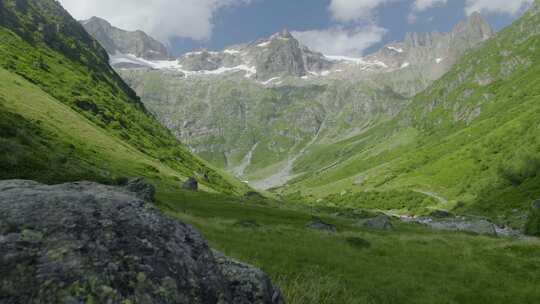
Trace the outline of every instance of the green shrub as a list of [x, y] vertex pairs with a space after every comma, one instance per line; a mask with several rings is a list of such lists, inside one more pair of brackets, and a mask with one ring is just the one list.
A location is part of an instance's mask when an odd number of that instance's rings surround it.
[[527, 235], [536, 236], [540, 236], [540, 209], [532, 209], [529, 215], [525, 228], [525, 232]]
[[507, 163], [503, 164], [499, 167], [499, 174], [500, 176], [514, 185], [521, 185], [525, 181], [530, 178], [537, 176], [540, 172], [540, 156], [534, 153], [530, 152], [519, 152], [512, 160]]

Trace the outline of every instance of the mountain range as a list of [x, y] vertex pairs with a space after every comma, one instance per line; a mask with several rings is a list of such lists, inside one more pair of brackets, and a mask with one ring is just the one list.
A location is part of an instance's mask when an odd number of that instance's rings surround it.
[[[327, 56], [311, 50], [300, 43], [286, 30], [265, 39], [229, 47], [220, 52], [202, 51], [188, 53], [173, 61], [152, 61], [127, 53], [110, 54], [112, 63], [124, 79], [141, 97], [146, 106], [183, 142], [194, 152], [217, 166], [249, 181], [257, 188], [266, 189], [282, 185], [294, 176], [292, 168], [296, 160], [308, 152], [309, 148], [320, 143], [330, 143], [355, 136], [396, 115], [408, 104], [409, 98], [423, 89], [450, 69], [463, 53], [495, 35], [489, 25], [479, 14], [472, 14], [469, 19], [458, 24], [451, 33], [410, 33], [403, 42], [389, 44], [373, 54], [360, 58]], [[95, 33], [85, 20], [85, 27], [99, 41], [104, 39], [100, 32]], [[111, 35], [105, 42], [116, 39]]]
[[[219, 52], [203, 50], [186, 54], [175, 60], [153, 61], [127, 54], [117, 54], [110, 59], [124, 80], [138, 93], [150, 111], [195, 153], [218, 167], [226, 170], [259, 189], [271, 189], [286, 196], [297, 196], [313, 201], [343, 201], [334, 195], [359, 196], [358, 200], [372, 192], [401, 191], [419, 193], [433, 197], [449, 209], [458, 208], [483, 214], [479, 202], [494, 184], [499, 184], [501, 168], [490, 164], [489, 169], [459, 170], [465, 163], [453, 164], [440, 158], [451, 157], [463, 131], [484, 123], [483, 117], [493, 118], [485, 107], [494, 107], [494, 96], [486, 93], [478, 99], [478, 91], [490, 90], [502, 74], [510, 74], [516, 65], [531, 64], [530, 54], [515, 57], [514, 44], [504, 41], [505, 48], [500, 50], [502, 71], [476, 71], [477, 63], [468, 65], [464, 71], [455, 72], [471, 54], [483, 52], [515, 32], [516, 24], [497, 35], [479, 13], [473, 13], [448, 33], [408, 33], [402, 42], [395, 42], [361, 58], [326, 56], [302, 45], [286, 30], [265, 39], [229, 47]], [[455, 176], [451, 186], [430, 177], [430, 169], [445, 172], [444, 177]], [[456, 144], [446, 152], [438, 151], [443, 144]], [[485, 61], [492, 57], [477, 54], [476, 61]], [[506, 214], [509, 222], [520, 221], [516, 216]], [[521, 158], [509, 150], [506, 159]], [[529, 20], [535, 18], [533, 7], [529, 13]], [[534, 32], [534, 26], [529, 26], [526, 31]], [[467, 84], [475, 88], [462, 89]], [[126, 61], [134, 64], [125, 67]], [[522, 152], [530, 156], [534, 152]]]

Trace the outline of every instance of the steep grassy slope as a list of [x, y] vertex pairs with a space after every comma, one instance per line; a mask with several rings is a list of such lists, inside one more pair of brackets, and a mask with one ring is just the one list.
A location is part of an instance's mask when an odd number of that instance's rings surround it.
[[[85, 163], [83, 155], [99, 154], [98, 159], [106, 159], [102, 149], [91, 145], [92, 139], [87, 139], [88, 146], [78, 157], [70, 158], [75, 155], [68, 136], [54, 136], [39, 123], [48, 123], [47, 112], [40, 108], [32, 108], [37, 112], [41, 111], [42, 115], [37, 122], [27, 115], [30, 108], [13, 107], [14, 103], [31, 105], [33, 96], [15, 95], [16, 90], [28, 87], [27, 81], [41, 89], [40, 98], [60, 102], [71, 110], [65, 115], [79, 114], [73, 125], [57, 123], [56, 128], [63, 128], [62, 133], [74, 134], [88, 122], [111, 141], [137, 153], [130, 153], [134, 159], [143, 158], [156, 164], [141, 172], [145, 176], [162, 178], [159, 167], [165, 167], [181, 176], [200, 176], [202, 183], [218, 191], [240, 193], [246, 190], [244, 185], [225, 177], [191, 154], [163, 127], [148, 113], [135, 94], [108, 65], [108, 56], [98, 43], [85, 32], [83, 28], [64, 11], [56, 1], [1, 1], [0, 6], [0, 67], [25, 79], [26, 82], [3, 70], [2, 77], [7, 80], [2, 88], [4, 97], [2, 115], [16, 126], [2, 136], [5, 149], [1, 150], [2, 159], [6, 159], [0, 178], [22, 177], [38, 179], [44, 182], [61, 181], [83, 176], [94, 179], [109, 180], [124, 173], [115, 171], [116, 166], [107, 166], [106, 161], [96, 161], [91, 165]], [[27, 144], [21, 143], [20, 135], [25, 135]], [[57, 165], [63, 162], [70, 164], [65, 167]], [[40, 166], [34, 168], [28, 161]], [[39, 107], [46, 107], [47, 103], [41, 103]], [[33, 153], [34, 149], [44, 154]], [[77, 120], [82, 126], [76, 125]], [[48, 142], [52, 135], [53, 141]], [[118, 168], [124, 165], [116, 164]]]
[[[351, 136], [376, 123], [391, 118], [407, 103], [406, 99], [383, 85], [360, 80], [331, 80], [311, 83], [284, 85], [277, 87], [268, 87], [243, 77], [232, 77], [214, 76], [185, 78], [173, 72], [136, 70], [120, 70], [121, 75], [141, 96], [149, 110], [180, 139], [191, 147], [200, 156], [218, 166], [252, 181], [260, 179], [276, 172], [284, 162], [296, 155], [312, 141], [331, 142]], [[252, 157], [245, 165], [245, 170], [238, 170], [249, 153]]]
[[[532, 8], [524, 17], [489, 41], [482, 47], [469, 53], [447, 74], [424, 92], [415, 97], [413, 101], [398, 117], [354, 138], [332, 145], [318, 147], [299, 160], [294, 168], [297, 173], [308, 172], [285, 188], [286, 193], [302, 192], [320, 197], [344, 191], [351, 199], [346, 201], [355, 202], [356, 192], [401, 189], [423, 193], [436, 199], [439, 203], [430, 207], [439, 208], [455, 208], [458, 212], [476, 213], [490, 216], [502, 222], [521, 224], [532, 200], [540, 197], [540, 56], [540, 15]], [[408, 211], [419, 211], [412, 207]]]

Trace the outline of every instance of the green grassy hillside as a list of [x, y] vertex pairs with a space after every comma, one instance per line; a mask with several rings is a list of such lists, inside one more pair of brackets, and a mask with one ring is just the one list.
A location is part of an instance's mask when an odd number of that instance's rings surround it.
[[[66, 181], [84, 177], [89, 179], [110, 180], [122, 175], [136, 173], [156, 180], [175, 176], [176, 183], [187, 176], [201, 177], [201, 183], [217, 191], [229, 193], [244, 193], [248, 188], [233, 179], [226, 177], [189, 152], [163, 127], [146, 110], [136, 95], [109, 66], [107, 54], [92, 37], [54, 1], [8, 1], [0, 2], [0, 65], [2, 69], [2, 78], [6, 80], [2, 85], [2, 121], [7, 127], [1, 131], [3, 148], [0, 153], [3, 169], [0, 174], [0, 178], [31, 178], [46, 182]], [[101, 138], [72, 131], [91, 128], [93, 133], [101, 133]], [[73, 119], [69, 124], [62, 121], [60, 113]], [[75, 136], [85, 145], [81, 147], [74, 146]], [[118, 158], [108, 158], [114, 155], [104, 150], [116, 150]], [[126, 158], [136, 161], [142, 165], [125, 162]], [[58, 121], [52, 121], [48, 115], [57, 115]], [[123, 156], [121, 151], [132, 151]], [[30, 83], [33, 92], [31, 96], [29, 91]]]
[[540, 52], [540, 14], [532, 9], [525, 16], [479, 48], [469, 52], [449, 73], [413, 99], [410, 105], [393, 120], [383, 123], [360, 135], [332, 145], [320, 145], [312, 149], [295, 163], [295, 173], [306, 173], [281, 190], [289, 194], [299, 192], [322, 199], [330, 194], [339, 194], [339, 199], [328, 197], [329, 202], [338, 204], [356, 196], [358, 192], [397, 190], [421, 193], [436, 199], [432, 206], [408, 206], [396, 208], [408, 213], [420, 213], [427, 207], [453, 209], [457, 212], [481, 214], [505, 223], [522, 225], [532, 200], [540, 198]]
[[[337, 216], [334, 210], [323, 208], [307, 208], [300, 206], [295, 210], [289, 209], [290, 205], [272, 206], [241, 202], [219, 195], [197, 193], [165, 192], [158, 194], [159, 205], [167, 214], [193, 225], [203, 233], [213, 247], [231, 256], [258, 266], [269, 273], [273, 281], [282, 288], [288, 304], [318, 303], [323, 304], [401, 303], [536, 303], [540, 296], [536, 283], [540, 278], [538, 249], [540, 244], [537, 240], [523, 240], [477, 236], [471, 234], [435, 232], [419, 225], [394, 222], [394, 230], [385, 232], [365, 229], [358, 226], [357, 222], [366, 213], [348, 213], [344, 216]], [[334, 234], [310, 230], [305, 227], [313, 215], [320, 217], [326, 222], [336, 225], [338, 232]]]

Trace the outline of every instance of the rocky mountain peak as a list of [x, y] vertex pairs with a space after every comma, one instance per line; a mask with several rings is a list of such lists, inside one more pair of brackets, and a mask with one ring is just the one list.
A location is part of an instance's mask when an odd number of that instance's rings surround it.
[[291, 34], [287, 28], [284, 28], [282, 31], [274, 35], [275, 36], [287, 39], [294, 39], [293, 35]]
[[393, 69], [397, 69], [411, 67], [421, 67], [425, 70], [430, 70], [438, 76], [449, 68], [461, 54], [495, 35], [494, 31], [486, 20], [478, 13], [473, 13], [469, 18], [458, 23], [450, 33], [429, 32], [423, 33], [407, 33], [403, 42], [397, 42], [386, 45], [383, 49], [367, 57], [371, 60], [376, 60], [381, 62]]
[[149, 60], [165, 60], [170, 58], [169, 53], [167, 48], [160, 42], [140, 30], [134, 31], [127, 31], [114, 27], [107, 21], [98, 17], [94, 17], [80, 22], [89, 34], [91, 34], [106, 50], [110, 55], [123, 54], [131, 54], [137, 57]]
[[480, 13], [475, 12], [470, 15], [468, 19], [459, 23], [454, 29], [452, 33], [454, 36], [458, 36], [465, 37], [469, 39], [477, 39], [486, 40], [494, 36], [495, 33], [490, 25], [483, 17]]
[[311, 72], [318, 72], [329, 67], [333, 64], [321, 54], [313, 51], [303, 45], [286, 29], [265, 39], [261, 39], [251, 43], [230, 47], [221, 52], [209, 52], [204, 50], [200, 51], [187, 53], [178, 59], [180, 65], [185, 71], [192, 72], [218, 74], [222, 71], [243, 71], [246, 77], [252, 77], [258, 80], [265, 81], [282, 77], [291, 76], [301, 77], [306, 75]]
[[107, 20], [100, 18], [96, 16], [94, 16], [86, 20], [81, 21], [81, 22], [83, 25], [87, 25], [90, 27], [99, 27], [104, 29], [111, 28], [112, 26]]

